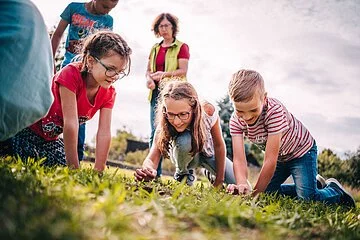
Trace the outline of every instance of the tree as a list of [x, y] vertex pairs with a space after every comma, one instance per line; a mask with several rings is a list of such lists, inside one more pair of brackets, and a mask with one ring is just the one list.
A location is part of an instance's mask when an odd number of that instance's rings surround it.
[[[221, 125], [223, 136], [225, 142], [227, 154], [227, 157], [232, 160], [233, 156], [232, 146], [232, 142], [230, 132], [229, 124], [231, 116], [234, 110], [232, 103], [228, 95], [227, 94], [224, 98], [217, 102], [218, 107], [220, 108], [219, 113], [219, 114], [221, 121], [220, 123]], [[259, 161], [260, 162], [262, 162], [263, 158], [263, 153], [256, 145], [251, 143], [249, 140], [245, 139], [245, 150], [246, 156], [248, 163], [250, 163], [255, 166], [260, 167]]]
[[330, 149], [324, 149], [318, 156], [318, 170], [319, 174], [320, 174], [327, 178], [333, 177], [343, 181], [346, 179], [346, 170], [344, 165], [344, 161], [343, 161]]
[[345, 162], [345, 165], [347, 170], [347, 174], [346, 175], [348, 178], [348, 183], [353, 187], [360, 187], [360, 146], [355, 153], [349, 155], [349, 160], [348, 158]]
[[219, 109], [220, 107], [219, 114], [220, 118], [221, 122], [220, 122], [222, 130], [223, 137], [225, 142], [227, 154], [228, 159], [232, 159], [233, 154], [232, 149], [232, 144], [229, 126], [229, 122], [233, 111], [233, 106], [230, 100], [228, 95], [227, 94], [224, 98], [217, 102]]
[[[56, 72], [60, 70], [61, 66], [61, 62], [63, 61], [65, 52], [65, 41], [64, 37], [63, 37], [60, 43], [54, 58], [55, 64], [55, 66]], [[55, 31], [56, 27], [55, 25], [48, 31], [50, 40]]]
[[109, 158], [114, 160], [118, 160], [123, 158], [127, 145], [127, 139], [136, 140], [140, 140], [140, 139], [136, 137], [133, 133], [124, 126], [122, 128], [117, 130], [116, 136], [112, 137], [109, 155]]

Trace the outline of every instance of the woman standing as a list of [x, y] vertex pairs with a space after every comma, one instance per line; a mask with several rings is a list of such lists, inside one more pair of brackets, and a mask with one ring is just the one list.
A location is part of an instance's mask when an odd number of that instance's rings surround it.
[[[151, 132], [149, 144], [151, 148], [154, 139], [155, 127], [155, 113], [158, 101], [157, 99], [161, 88], [161, 84], [170, 79], [179, 79], [186, 80], [186, 76], [188, 68], [188, 62], [190, 57], [188, 45], [176, 39], [177, 34], [179, 29], [178, 24], [178, 18], [170, 13], [162, 13], [156, 17], [152, 25], [152, 29], [156, 37], [162, 37], [162, 41], [160, 43], [156, 43], [151, 49], [146, 74], [147, 86], [150, 90], [149, 98], [150, 104], [150, 114]], [[161, 159], [157, 171], [157, 176], [161, 177], [161, 164], [162, 160]]]

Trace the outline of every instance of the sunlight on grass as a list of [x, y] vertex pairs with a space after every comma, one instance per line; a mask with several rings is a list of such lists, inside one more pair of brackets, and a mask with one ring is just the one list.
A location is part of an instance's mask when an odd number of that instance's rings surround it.
[[134, 181], [133, 171], [114, 168], [107, 169], [103, 175], [92, 170], [92, 164], [82, 163], [82, 170], [71, 170], [62, 167], [46, 168], [31, 160], [24, 163], [15, 159], [10, 158], [0, 160], [0, 214], [0, 239], [218, 239], [277, 239], [281, 238], [300, 239], [360, 239], [360, 208], [348, 209], [338, 206], [329, 206], [319, 203], [309, 203], [272, 195], [262, 195], [255, 200], [249, 197], [233, 196], [213, 188], [205, 181], [199, 181], [193, 188], [176, 182], [170, 176], [159, 181], [146, 183]]

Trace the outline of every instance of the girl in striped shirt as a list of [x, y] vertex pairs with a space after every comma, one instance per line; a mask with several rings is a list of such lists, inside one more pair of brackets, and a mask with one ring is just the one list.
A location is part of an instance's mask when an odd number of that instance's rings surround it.
[[[352, 197], [341, 185], [337, 180], [332, 178], [324, 181], [324, 186], [319, 190], [317, 186], [317, 147], [314, 139], [304, 125], [289, 112], [281, 102], [276, 99], [268, 97], [265, 91], [264, 82], [260, 74], [255, 71], [249, 70], [240, 70], [234, 74], [229, 85], [229, 94], [235, 110], [230, 120], [230, 132], [232, 137], [233, 151], [233, 162], [236, 184], [230, 184], [227, 190], [231, 193], [237, 192], [246, 194], [250, 191], [250, 187], [247, 182], [247, 166], [244, 148], [244, 137], [248, 137], [249, 140], [265, 151], [264, 160], [260, 173], [252, 194], [256, 195], [261, 192], [277, 192], [281, 194], [300, 198], [306, 200], [310, 200], [323, 201], [327, 203], [341, 203], [348, 206], [356, 206]], [[292, 184], [283, 184], [291, 174], [295, 182]]]

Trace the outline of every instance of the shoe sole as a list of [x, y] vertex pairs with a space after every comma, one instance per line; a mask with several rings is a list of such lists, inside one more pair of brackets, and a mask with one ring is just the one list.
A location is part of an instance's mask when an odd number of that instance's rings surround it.
[[206, 178], [208, 179], [211, 184], [214, 184], [215, 180], [215, 176], [208, 170], [204, 168], [204, 169], [203, 173]]
[[345, 190], [344, 188], [337, 179], [333, 178], [330, 178], [326, 180], [327, 185], [330, 185], [328, 184], [333, 183], [337, 185], [337, 187], [341, 189], [342, 192], [343, 190], [343, 199], [346, 198], [345, 202], [344, 200], [343, 202], [348, 206], [352, 207], [356, 207], [356, 205], [355, 201], [350, 193]]
[[326, 181], [324, 177], [323, 177], [319, 174], [316, 175], [317, 185], [318, 189], [323, 189], [326, 185]]

